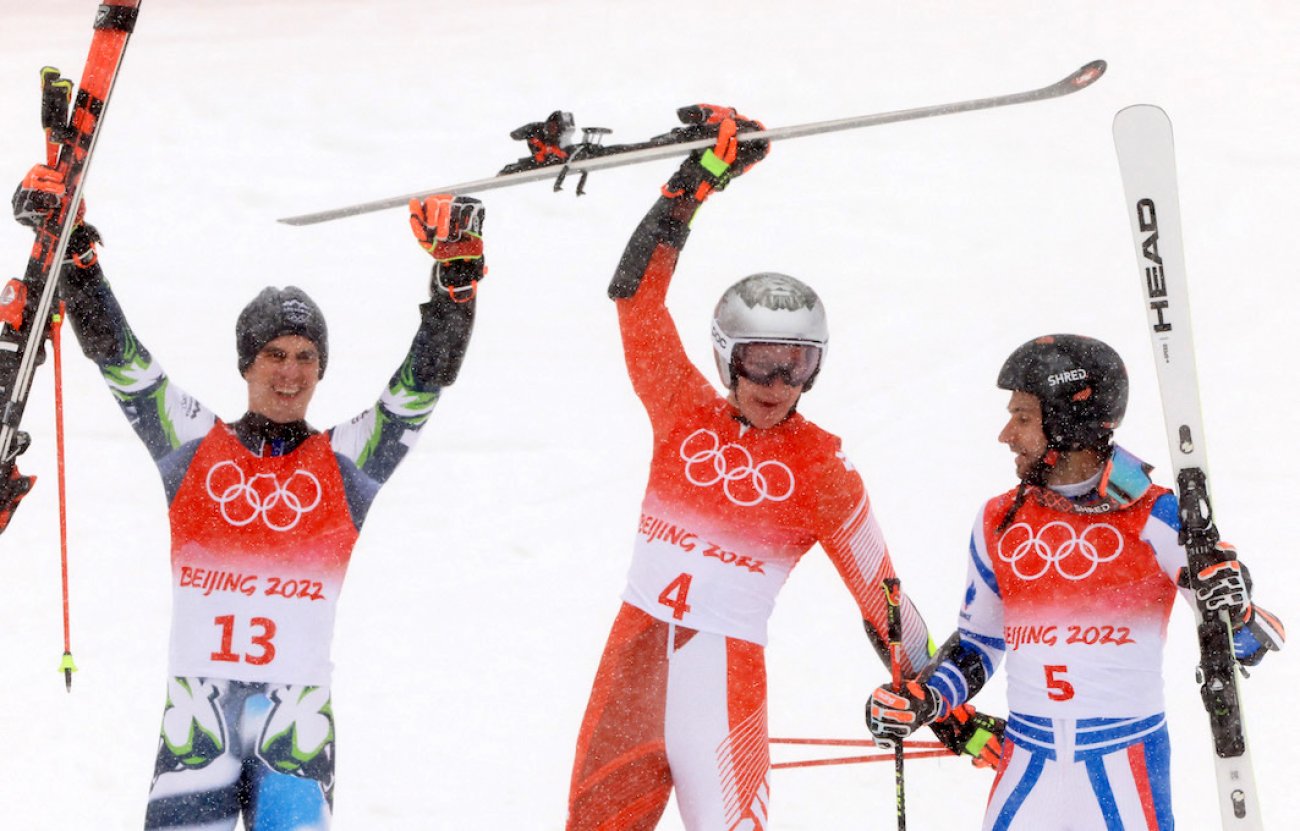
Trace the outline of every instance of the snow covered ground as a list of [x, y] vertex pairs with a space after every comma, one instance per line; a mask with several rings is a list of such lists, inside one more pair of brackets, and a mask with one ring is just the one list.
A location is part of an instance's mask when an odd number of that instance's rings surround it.
[[[997, 94], [1048, 84], [1095, 57], [1111, 63], [1096, 87], [1057, 101], [780, 143], [760, 167], [702, 211], [670, 299], [691, 354], [708, 366], [707, 316], [724, 286], [754, 270], [784, 270], [814, 283], [829, 305], [833, 337], [827, 367], [803, 411], [839, 435], [868, 482], [903, 581], [940, 638], [951, 629], [962, 588], [969, 523], [982, 499], [1013, 484], [1010, 456], [995, 440], [1006, 400], [992, 380], [1009, 350], [1038, 333], [1076, 330], [1109, 340], [1128, 360], [1135, 385], [1122, 442], [1167, 471], [1166, 450], [1110, 131], [1114, 111], [1138, 101], [1163, 105], [1175, 121], [1193, 307], [1219, 522], [1253, 567], [1260, 600], [1295, 625], [1300, 619], [1292, 510], [1299, 393], [1294, 382], [1295, 270], [1280, 260], [1298, 224], [1300, 9], [1284, 3], [1150, 2], [706, 2], [683, 5], [577, 0], [430, 3], [413, 0], [146, 0], [88, 183], [89, 214], [107, 239], [102, 260], [140, 336], [183, 387], [229, 418], [245, 405], [231, 337], [237, 311], [264, 284], [298, 283], [315, 295], [332, 321], [330, 371], [312, 408], [320, 427], [349, 418], [377, 396], [413, 331], [429, 268], [400, 210], [299, 229], [274, 218], [486, 176], [522, 153], [506, 134], [561, 107], [629, 142], [667, 129], [679, 104], [727, 102], [776, 126]], [[447, 394], [423, 440], [379, 500], [356, 552], [338, 623], [334, 696], [339, 732], [337, 829], [561, 829], [573, 740], [628, 560], [648, 458], [648, 427], [625, 379], [605, 283], [629, 234], [674, 162], [595, 173], [582, 200], [539, 185], [485, 194], [491, 276], [482, 289], [480, 325], [460, 382]], [[0, 778], [6, 828], [139, 828], [164, 697], [168, 581], [166, 516], [154, 469], [88, 363], [72, 354], [66, 368], [75, 684], [63, 692], [50, 372], [41, 371], [25, 425], [35, 436], [22, 468], [43, 479], [0, 542]], [[885, 676], [863, 638], [852, 601], [818, 551], [793, 574], [770, 626], [771, 726], [774, 735], [863, 738], [862, 699]], [[36, 70], [49, 63], [79, 77], [96, 5], [89, 0], [0, 0], [0, 182], [14, 182], [42, 156]], [[888, 764], [775, 771], [771, 825], [785, 831], [891, 827], [892, 779]], [[1194, 683], [1191, 614], [1180, 605], [1171, 624], [1166, 670], [1180, 829], [1215, 827], [1208, 733]], [[1292, 698], [1300, 672], [1285, 652], [1247, 682], [1247, 704], [1266, 816], [1282, 823], [1297, 773]], [[952, 759], [909, 766], [909, 814], [914, 828], [976, 827], [991, 776]], [[28, 232], [0, 221], [0, 245], [15, 276], [26, 259]], [[1003, 708], [1000, 678], [980, 699], [988, 710]], [[671, 806], [661, 828], [682, 827]]]

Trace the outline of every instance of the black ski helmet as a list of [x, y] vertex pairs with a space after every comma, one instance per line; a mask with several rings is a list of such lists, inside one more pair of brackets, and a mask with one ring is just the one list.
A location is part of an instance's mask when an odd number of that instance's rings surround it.
[[1039, 337], [1024, 344], [1010, 355], [999, 372], [997, 384], [1001, 389], [1026, 392], [1038, 398], [1041, 405], [1043, 429], [1050, 449], [1065, 451], [1085, 449], [1106, 450], [1125, 413], [1128, 393], [1128, 378], [1122, 359], [1109, 345], [1092, 338], [1067, 333]]
[[293, 335], [304, 337], [315, 344], [319, 353], [319, 377], [323, 378], [328, 356], [328, 336], [326, 324], [320, 308], [304, 291], [294, 286], [287, 286], [283, 289], [267, 286], [240, 313], [235, 328], [239, 371], [242, 376], [253, 363], [258, 353], [271, 341], [280, 336]]

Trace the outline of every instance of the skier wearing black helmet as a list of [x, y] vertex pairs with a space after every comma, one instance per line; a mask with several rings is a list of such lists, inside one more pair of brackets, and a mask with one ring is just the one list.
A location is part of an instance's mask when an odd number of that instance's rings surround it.
[[[1059, 333], [1037, 338], [1015, 349], [998, 374], [997, 386], [1010, 392], [1009, 419], [997, 438], [1014, 453], [1018, 486], [987, 502], [979, 512], [970, 541], [967, 589], [956, 632], [900, 693], [882, 685], [868, 701], [868, 725], [880, 745], [889, 746], [973, 697], [1005, 658], [1010, 712], [999, 774], [987, 805], [983, 828], [1013, 831], [1104, 831], [1115, 828], [1173, 829], [1169, 740], [1165, 722], [1161, 666], [1166, 627], [1177, 592], [1190, 601], [1176, 495], [1150, 480], [1151, 467], [1112, 442], [1127, 407], [1128, 379], [1122, 359], [1101, 340]], [[1281, 646], [1285, 635], [1278, 619], [1252, 601], [1250, 576], [1231, 548], [1224, 545], [1224, 561], [1198, 575], [1210, 602], [1230, 611], [1237, 660], [1252, 666]]]
[[[146, 829], [233, 829], [242, 816], [245, 829], [324, 829], [331, 823], [335, 757], [330, 654], [336, 605], [354, 543], [376, 494], [406, 455], [446, 387], [456, 379], [472, 331], [477, 283], [484, 275], [481, 202], [444, 195], [411, 202], [410, 227], [433, 260], [430, 300], [419, 308], [419, 325], [408, 354], [372, 407], [323, 433], [307, 423], [307, 409], [328, 362], [328, 332], [322, 311], [303, 289], [266, 287], [242, 310], [235, 327], [237, 366], [248, 387], [247, 412], [228, 423], [174, 385], [129, 326], [94, 254], [98, 235], [89, 224], [78, 227], [60, 285], [81, 348], [95, 363], [160, 471], [169, 507], [173, 597], [167, 695], [145, 823]], [[14, 196], [15, 213], [28, 224], [42, 221], [63, 192], [56, 178], [47, 194], [36, 190], [51, 177], [30, 175]]]
[[[793, 276], [768, 272], [748, 276], [725, 290], [714, 312], [711, 334], [723, 394], [689, 361], [664, 300], [693, 216], [707, 196], [766, 155], [767, 142], [745, 142], [737, 130], [761, 128], [726, 108], [699, 106], [679, 111], [694, 136], [717, 136], [714, 148], [691, 155], [663, 188], [661, 196], [632, 236], [611, 283], [630, 381], [649, 417], [654, 439], [650, 473], [622, 605], [606, 643], [579, 735], [569, 797], [568, 831], [654, 828], [674, 791], [684, 826], [691, 830], [767, 827], [768, 755], [764, 653], [767, 621], [785, 579], [806, 551], [820, 542], [859, 605], [868, 634], [886, 662], [886, 603], [880, 580], [893, 575], [892, 563], [860, 475], [844, 456], [839, 439], [805, 419], [796, 408], [822, 368], [828, 341], [826, 310], [814, 290]], [[900, 598], [906, 666], [916, 670], [927, 659], [928, 629], [908, 598]], [[938, 728], [949, 743], [983, 759], [996, 758], [997, 741], [951, 719]]]

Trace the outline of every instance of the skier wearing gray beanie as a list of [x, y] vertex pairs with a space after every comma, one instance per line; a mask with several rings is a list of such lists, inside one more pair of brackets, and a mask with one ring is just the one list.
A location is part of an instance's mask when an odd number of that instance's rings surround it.
[[319, 358], [319, 378], [323, 378], [328, 358], [328, 331], [324, 317], [318, 305], [301, 289], [295, 286], [288, 286], [282, 289], [269, 286], [264, 289], [243, 309], [236, 323], [236, 343], [239, 371], [242, 377], [253, 363], [258, 353], [271, 341], [283, 335], [298, 335], [315, 343]]
[[[300, 287], [266, 287], [242, 310], [236, 325], [237, 366], [248, 388], [248, 410], [237, 420], [225, 421], [175, 384], [136, 336], [102, 272], [95, 248], [101, 237], [89, 225], [77, 225], [59, 287], [82, 350], [95, 363], [162, 475], [171, 530], [172, 616], [166, 704], [145, 821], [146, 829], [252, 825], [263, 817], [293, 817], [293, 828], [328, 828], [334, 791], [334, 710], [330, 696], [331, 651], [336, 605], [353, 547], [375, 497], [409, 451], [447, 386], [457, 377], [472, 332], [478, 283], [485, 273], [482, 242], [483, 206], [477, 199], [444, 194], [411, 201], [410, 224], [419, 244], [434, 259], [428, 301], [419, 305], [419, 323], [408, 352], [373, 404], [359, 415], [321, 432], [306, 422], [307, 409], [328, 360], [328, 331], [320, 308]], [[64, 195], [58, 171], [41, 166], [19, 186], [13, 202], [18, 220], [41, 228]], [[136, 511], [136, 494], [115, 483], [104, 500]]]

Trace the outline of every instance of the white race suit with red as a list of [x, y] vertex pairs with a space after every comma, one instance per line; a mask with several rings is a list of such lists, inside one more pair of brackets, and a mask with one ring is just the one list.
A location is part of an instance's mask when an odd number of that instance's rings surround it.
[[[1164, 713], [1162, 658], [1171, 609], [1188, 559], [1177, 537], [1180, 526], [1176, 496], [1148, 480], [1149, 467], [1117, 446], [1103, 471], [1084, 483], [1062, 488], [1027, 487], [1022, 505], [1014, 489], [985, 503], [970, 539], [968, 589], [959, 622], [960, 654], [939, 666], [929, 682], [954, 706], [970, 697], [971, 667], [978, 667], [980, 679], [989, 677], [1005, 657], [1009, 711], [1002, 761], [987, 807], [983, 828], [1001, 831], [1112, 831], [1116, 829], [1168, 831], [1174, 827], [1170, 786], [1170, 748]], [[1244, 628], [1235, 639], [1239, 658], [1258, 659], [1261, 647]], [[1256, 605], [1261, 624], [1281, 631], [1275, 617]]]

